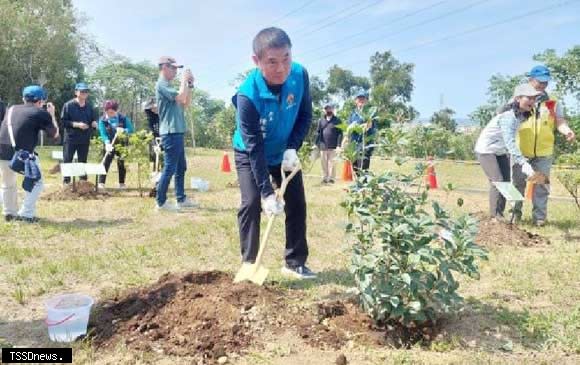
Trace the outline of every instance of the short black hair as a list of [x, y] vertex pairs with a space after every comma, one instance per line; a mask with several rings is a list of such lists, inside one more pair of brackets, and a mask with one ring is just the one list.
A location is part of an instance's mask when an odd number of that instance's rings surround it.
[[256, 35], [253, 41], [253, 52], [258, 58], [262, 58], [263, 52], [267, 49], [277, 49], [286, 47], [291, 48], [292, 46], [291, 40], [285, 31], [279, 28], [274, 27], [270, 27], [262, 30]]

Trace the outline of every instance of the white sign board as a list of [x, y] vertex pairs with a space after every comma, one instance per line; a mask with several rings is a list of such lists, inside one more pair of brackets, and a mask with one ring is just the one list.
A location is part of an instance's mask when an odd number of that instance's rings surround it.
[[86, 175], [86, 171], [85, 164], [83, 163], [61, 163], [60, 166], [61, 171], [61, 175], [64, 177], [77, 177], [84, 176]]
[[524, 198], [518, 190], [514, 187], [512, 183], [508, 182], [493, 182], [493, 184], [507, 201], [515, 202], [524, 200]]
[[105, 169], [104, 165], [95, 163], [88, 163], [86, 164], [85, 165], [85, 170], [87, 175], [106, 175], [107, 173]]

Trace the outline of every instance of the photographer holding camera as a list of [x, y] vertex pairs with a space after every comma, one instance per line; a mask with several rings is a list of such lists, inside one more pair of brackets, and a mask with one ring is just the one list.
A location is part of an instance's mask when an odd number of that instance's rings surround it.
[[[19, 220], [35, 224], [38, 220], [35, 215], [36, 211], [36, 203], [43, 188], [39, 159], [35, 151], [38, 141], [39, 130], [44, 130], [50, 136], [56, 139], [59, 135], [55, 114], [55, 109], [53, 103], [48, 103], [45, 111], [43, 106], [47, 97], [45, 90], [41, 87], [36, 85], [31, 85], [23, 89], [23, 98], [24, 104], [10, 107], [7, 112], [0, 128], [0, 159], [1, 189], [3, 200], [3, 213], [6, 221]], [[16, 186], [18, 173], [24, 174], [24, 180], [22, 185], [26, 192], [22, 206], [18, 212], [17, 190]]]

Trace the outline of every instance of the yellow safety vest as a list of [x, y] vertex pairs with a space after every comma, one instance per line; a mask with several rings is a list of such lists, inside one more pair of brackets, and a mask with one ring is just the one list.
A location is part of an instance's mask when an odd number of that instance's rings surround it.
[[536, 108], [532, 109], [531, 116], [520, 125], [517, 138], [518, 145], [523, 155], [528, 158], [539, 157], [544, 157], [553, 155], [555, 138], [554, 133], [556, 125], [556, 107], [557, 99], [551, 98], [539, 104], [539, 114]]

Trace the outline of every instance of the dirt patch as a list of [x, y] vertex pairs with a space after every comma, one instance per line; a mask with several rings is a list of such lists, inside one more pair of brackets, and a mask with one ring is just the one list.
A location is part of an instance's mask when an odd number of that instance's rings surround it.
[[231, 359], [243, 354], [250, 348], [261, 348], [270, 334], [292, 333], [309, 345], [317, 348], [338, 350], [356, 343], [371, 346], [384, 346], [409, 347], [416, 343], [430, 340], [436, 330], [431, 324], [411, 329], [395, 324], [377, 325], [361, 312], [354, 301], [338, 301], [310, 304], [300, 304], [300, 292], [292, 292], [291, 303], [287, 292], [268, 286], [261, 287], [248, 283], [232, 285], [232, 275], [220, 272], [205, 272], [182, 275], [165, 275], [152, 286], [127, 293], [98, 305], [90, 322], [93, 343], [99, 348], [113, 347], [120, 342], [131, 348], [140, 351], [149, 351], [171, 355], [192, 357], [207, 364], [214, 364], [225, 357]]
[[44, 200], [52, 201], [73, 200], [102, 200], [110, 196], [106, 191], [99, 190], [99, 192], [95, 191], [95, 185], [87, 181], [81, 181], [76, 182], [76, 189], [74, 192], [72, 184], [64, 186], [59, 190], [54, 192], [50, 193], [43, 197]]
[[493, 220], [482, 215], [476, 215], [479, 220], [479, 232], [476, 238], [476, 242], [483, 246], [524, 246], [526, 247], [551, 244], [547, 238], [527, 231], [514, 224]]
[[53, 167], [48, 170], [48, 173], [52, 175], [57, 174], [59, 174], [61, 172], [60, 163], [58, 163], [53, 166]]
[[240, 354], [253, 343], [258, 334], [263, 331], [263, 312], [283, 295], [274, 289], [244, 283], [233, 285], [231, 275], [219, 272], [206, 272], [204, 273], [191, 273], [184, 276], [171, 275], [167, 274], [152, 286], [106, 302], [100, 306], [91, 322], [94, 329], [94, 341], [99, 346], [107, 346], [122, 342], [131, 348], [142, 351], [152, 351], [165, 354], [203, 358], [209, 363], [215, 363], [221, 357]]
[[324, 348], [340, 349], [352, 342], [369, 346], [392, 346], [398, 348], [409, 348], [418, 343], [428, 345], [439, 331], [439, 326], [431, 322], [407, 327], [393, 321], [378, 324], [373, 321], [365, 314], [361, 312], [355, 300], [348, 302], [339, 301], [316, 304], [315, 322], [310, 316], [304, 316], [298, 327], [299, 335], [309, 343], [317, 347]]

